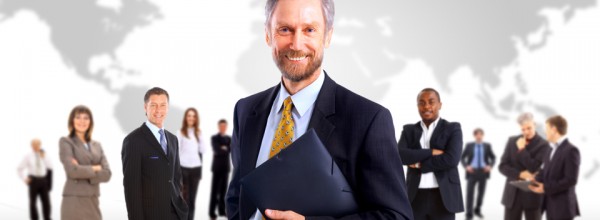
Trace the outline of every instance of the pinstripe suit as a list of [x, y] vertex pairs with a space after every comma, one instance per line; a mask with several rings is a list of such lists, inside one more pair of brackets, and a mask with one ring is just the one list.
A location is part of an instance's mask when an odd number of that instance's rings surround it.
[[[332, 156], [354, 191], [361, 212], [344, 217], [344, 219], [413, 219], [412, 213], [407, 196], [402, 163], [397, 149], [392, 118], [390, 113], [387, 109], [352, 92], [334, 82], [329, 76], [325, 75], [325, 79], [315, 103], [308, 127], [313, 128]], [[227, 216], [231, 220], [235, 219], [246, 220], [255, 212], [256, 207], [244, 194], [240, 184], [240, 179], [254, 170], [270, 110], [281, 86], [277, 85], [265, 91], [243, 99], [238, 102], [235, 108], [234, 119], [234, 128], [231, 147], [234, 170], [233, 177], [226, 196]], [[335, 219], [329, 216], [307, 216], [306, 219]]]
[[129, 219], [133, 219], [140, 220], [144, 219], [148, 220], [157, 219], [155, 220], [187, 219], [188, 208], [181, 194], [181, 188], [182, 184], [177, 137], [171, 133], [165, 130], [166, 139], [168, 144], [168, 152], [166, 156], [159, 143], [146, 125], [142, 123], [142, 126], [134, 130], [124, 139], [122, 151], [123, 175], [123, 181], [127, 210]]

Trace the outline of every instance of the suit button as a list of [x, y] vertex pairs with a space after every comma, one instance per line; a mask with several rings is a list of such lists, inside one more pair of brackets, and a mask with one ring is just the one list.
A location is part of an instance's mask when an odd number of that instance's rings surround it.
[[169, 183], [171, 183], [171, 180], [168, 180]]

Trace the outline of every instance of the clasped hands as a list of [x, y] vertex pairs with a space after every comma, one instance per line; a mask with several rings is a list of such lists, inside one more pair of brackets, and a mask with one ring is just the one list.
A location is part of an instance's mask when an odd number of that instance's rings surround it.
[[[444, 151], [442, 150], [436, 149], [432, 149], [432, 156], [436, 156], [444, 154]], [[409, 165], [410, 168], [419, 169], [421, 166], [420, 162], [417, 163]]]
[[[92, 165], [92, 169], [94, 172], [98, 172], [102, 170], [102, 166], [100, 165]], [[79, 165], [78, 161], [74, 158], [72, 158], [72, 161], [71, 161], [73, 165], [77, 165], [75, 166]]]

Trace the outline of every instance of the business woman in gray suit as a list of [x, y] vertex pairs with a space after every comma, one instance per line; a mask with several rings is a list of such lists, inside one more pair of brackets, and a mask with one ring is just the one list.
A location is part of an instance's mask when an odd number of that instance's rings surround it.
[[100, 143], [91, 139], [93, 128], [93, 118], [89, 107], [79, 105], [75, 107], [71, 112], [68, 121], [69, 135], [61, 138], [59, 144], [60, 150], [60, 159], [64, 167], [67, 179], [63, 191], [63, 198], [61, 206], [61, 219], [66, 220], [84, 219], [89, 220], [97, 220], [102, 219], [98, 199], [100, 194], [99, 183], [108, 182], [111, 177], [111, 172], [106, 158]]

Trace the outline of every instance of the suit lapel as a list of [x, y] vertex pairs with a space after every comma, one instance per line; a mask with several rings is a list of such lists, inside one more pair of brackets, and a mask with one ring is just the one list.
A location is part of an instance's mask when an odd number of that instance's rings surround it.
[[436, 145], [441, 134], [441, 132], [445, 130], [446, 122], [445, 120], [440, 118], [437, 125], [436, 125], [430, 140], [430, 149], [432, 146], [436, 146]]
[[323, 84], [315, 102], [315, 106], [309, 123], [308, 128], [314, 128], [317, 135], [325, 145], [326, 147], [330, 146], [326, 144], [329, 138], [335, 127], [327, 118], [335, 114], [335, 93], [337, 85], [325, 72], [325, 78]]
[[[174, 144], [177, 140], [174, 135], [171, 135], [171, 133], [165, 130], [165, 135], [166, 135], [168, 140], [167, 145], [168, 145], [167, 148], [168, 153], [167, 158], [170, 162], [174, 161], [175, 157], [175, 156], [177, 152], [175, 148], [175, 144]], [[162, 148], [161, 149], [162, 151]]]
[[561, 151], [564, 151], [567, 147], [567, 145], [571, 145], [570, 144], [566, 138], [561, 144], [562, 145], [557, 146], [557, 147], [553, 155], [551, 159], [550, 156], [552, 153], [552, 148], [548, 153], [547, 157], [546, 161], [547, 161], [545, 166], [548, 166], [544, 168], [544, 172], [547, 172], [548, 174], [552, 171], [549, 171], [554, 168], [555, 164], [559, 164], [552, 161], [556, 161], [561, 159], [560, 158], [565, 154]]
[[[93, 161], [92, 148], [92, 147], [91, 143], [88, 143], [89, 150], [86, 149], [83, 142], [76, 137], [71, 137], [70, 140], [71, 140], [73, 145], [74, 145], [74, 150], [75, 150], [86, 156], [90, 162]], [[79, 162], [81, 162], [80, 160]]]
[[421, 126], [421, 122], [417, 122], [414, 126], [415, 126], [415, 131], [414, 129], [413, 137], [415, 141], [418, 144], [415, 146], [419, 147], [415, 149], [421, 149], [424, 147], [421, 144], [421, 140], [420, 142], [423, 132], [423, 130]]
[[279, 91], [280, 86], [278, 85], [271, 88], [269, 93], [255, 106], [252, 113], [246, 120], [244, 130], [242, 134], [241, 152], [242, 162], [241, 170], [242, 176], [244, 176], [255, 168], [257, 159], [269, 114], [275, 98]]
[[[160, 144], [156, 138], [152, 133], [150, 129], [143, 123], [141, 127], [140, 128], [142, 131], [146, 140], [151, 146], [155, 151], [160, 152], [159, 156], [160, 155], [164, 158], [169, 160], [167, 156], [164, 152]], [[169, 143], [171, 141], [168, 141], [168, 145]]]

